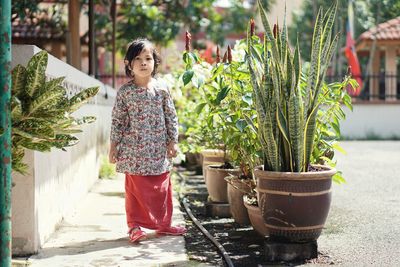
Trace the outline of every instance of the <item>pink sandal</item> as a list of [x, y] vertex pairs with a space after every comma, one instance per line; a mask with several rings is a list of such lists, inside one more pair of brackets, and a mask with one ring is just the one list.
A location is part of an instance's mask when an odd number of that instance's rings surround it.
[[132, 227], [128, 232], [129, 238], [131, 243], [132, 242], [138, 242], [143, 240], [146, 239], [147, 234], [138, 227]]
[[157, 234], [172, 235], [177, 236], [182, 235], [186, 233], [186, 229], [184, 227], [176, 226], [171, 226], [166, 228], [157, 230]]

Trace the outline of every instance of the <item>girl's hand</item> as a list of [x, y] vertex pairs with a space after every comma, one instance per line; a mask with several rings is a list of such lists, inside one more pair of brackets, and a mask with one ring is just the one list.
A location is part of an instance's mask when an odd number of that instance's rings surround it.
[[116, 157], [117, 153], [117, 150], [115, 145], [113, 143], [110, 148], [109, 155], [109, 162], [115, 164], [117, 159]]
[[170, 158], [175, 157], [177, 156], [178, 146], [177, 144], [173, 143], [169, 143], [167, 146], [167, 157]]

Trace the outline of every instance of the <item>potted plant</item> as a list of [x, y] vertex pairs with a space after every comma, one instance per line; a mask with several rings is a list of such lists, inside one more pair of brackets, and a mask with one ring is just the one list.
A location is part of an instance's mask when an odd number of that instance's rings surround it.
[[62, 84], [65, 77], [58, 77], [46, 82], [45, 72], [48, 61], [48, 55], [46, 51], [41, 51], [33, 56], [29, 61], [26, 67], [19, 64], [12, 69], [12, 89], [11, 106], [12, 128], [12, 170], [26, 175], [27, 166], [23, 161], [25, 149], [29, 149], [44, 152], [49, 152], [53, 148], [57, 148], [63, 150], [67, 147], [77, 144], [80, 141], [73, 134], [81, 132], [80, 125], [93, 122], [97, 119], [92, 116], [84, 116], [80, 118], [75, 118], [72, 114], [97, 94], [99, 90], [98, 86], [87, 88], [69, 98], [68, 99], [67, 90]]
[[[332, 37], [332, 26], [334, 22], [337, 6], [336, 2], [324, 15], [320, 9], [316, 20], [312, 43], [311, 60], [307, 74], [302, 71], [300, 60], [300, 49], [297, 44], [293, 54], [288, 44], [285, 20], [282, 31], [277, 26], [272, 30], [269, 24], [262, 4], [259, 0], [260, 13], [265, 30], [265, 42], [262, 51], [255, 49], [254, 38], [248, 29], [248, 52], [247, 56], [257, 110], [258, 134], [264, 157], [264, 163], [262, 167], [256, 170], [258, 200], [262, 215], [270, 237], [281, 239], [292, 242], [317, 240], [323, 227], [329, 211], [331, 196], [331, 182], [336, 170], [326, 165], [312, 165], [312, 161], [324, 163], [324, 153], [312, 156], [313, 151], [320, 144], [315, 142], [318, 136], [322, 136], [317, 127], [317, 121], [318, 115], [323, 107], [324, 93], [329, 93], [324, 86], [324, 80], [325, 74], [338, 41], [338, 35]], [[341, 84], [349, 82], [349, 77]]]
[[[202, 96], [195, 86], [191, 83], [187, 83], [186, 79], [187, 75], [185, 75], [185, 84], [183, 77], [186, 72], [182, 69], [178, 69], [173, 72], [162, 76], [162, 78], [168, 85], [171, 90], [177, 112], [179, 123], [179, 151], [181, 152], [180, 156], [182, 160], [182, 164], [189, 170], [195, 170], [197, 174], [202, 174], [202, 157], [200, 153], [204, 150], [204, 147], [214, 147], [215, 137], [213, 139], [211, 133], [206, 126], [206, 123], [203, 114], [198, 114], [196, 107], [198, 103], [202, 101]], [[208, 68], [201, 66], [195, 69], [197, 75], [207, 75], [208, 71]], [[223, 163], [223, 159], [219, 161]]]
[[227, 159], [227, 154], [223, 142], [221, 124], [218, 123], [217, 111], [211, 103], [221, 102], [223, 99], [222, 95], [216, 98], [216, 90], [207, 93], [205, 87], [209, 87], [212, 80], [214, 66], [204, 61], [194, 52], [190, 52], [190, 44], [191, 40], [189, 32], [186, 37], [186, 50], [183, 55], [183, 59], [185, 64], [185, 70], [180, 77], [183, 84], [181, 87], [185, 97], [185, 104], [181, 114], [184, 119], [180, 121], [184, 127], [183, 131], [187, 137], [181, 144], [182, 151], [191, 152], [200, 152], [202, 160], [202, 174], [206, 180], [206, 166], [214, 164], [223, 164]]
[[[198, 116], [203, 118], [209, 130], [202, 133], [214, 132], [214, 140], [218, 135], [222, 138], [225, 150], [229, 152], [229, 163], [239, 168], [240, 172], [236, 171], [236, 175], [226, 175], [235, 172], [230, 170], [224, 171], [218, 164], [207, 167], [205, 178], [210, 195], [214, 195], [214, 191], [225, 192], [229, 203], [232, 216], [238, 224], [249, 224], [249, 218], [243, 202], [243, 195], [251, 192], [255, 185], [253, 177], [253, 168], [259, 164], [259, 144], [257, 140], [257, 133], [251, 125], [255, 123], [256, 112], [255, 112], [250, 81], [250, 74], [245, 60], [246, 40], [237, 41], [234, 49], [228, 48], [222, 60], [219, 54], [219, 48], [217, 48], [216, 64], [212, 65], [206, 64], [194, 53], [185, 53], [184, 58], [187, 68], [183, 77], [184, 82], [194, 84], [203, 97], [195, 109]], [[204, 154], [205, 166], [217, 159], [215, 150], [206, 150]], [[213, 173], [213, 182], [220, 181], [215, 185], [207, 178], [209, 173]], [[191, 126], [190, 130], [201, 125], [201, 121], [197, 120], [195, 124]], [[210, 75], [200, 75], [203, 73], [210, 73]], [[205, 68], [210, 71], [201, 71]]]
[[252, 192], [255, 185], [253, 171], [255, 167], [260, 164], [260, 147], [257, 138], [257, 133], [252, 125], [256, 124], [256, 112], [254, 108], [253, 97], [253, 92], [250, 81], [250, 75], [245, 57], [246, 45], [246, 40], [239, 40], [231, 51], [228, 47], [228, 50], [232, 56], [228, 57], [228, 63], [224, 67], [219, 69], [218, 75], [224, 80], [224, 84], [229, 88], [229, 93], [226, 98], [227, 108], [224, 116], [225, 126], [228, 132], [228, 137], [225, 142], [227, 147], [230, 152], [231, 161], [241, 169], [239, 175], [231, 175], [224, 178], [228, 183], [227, 191], [228, 199], [232, 216], [236, 222], [242, 225], [248, 225], [251, 221], [247, 209], [243, 201], [243, 196]]
[[[228, 202], [227, 187], [225, 177], [231, 174], [239, 175], [240, 169], [233, 166], [243, 166], [238, 159], [241, 153], [237, 145], [241, 141], [246, 141], [247, 139], [243, 133], [248, 131], [244, 129], [246, 121], [242, 115], [247, 112], [251, 111], [251, 103], [246, 106], [241, 115], [238, 106], [245, 101], [234, 99], [239, 93], [243, 93], [243, 97], [247, 102], [251, 101], [251, 96], [247, 95], [245, 96], [238, 83], [237, 75], [244, 62], [232, 63], [232, 52], [229, 46], [223, 60], [220, 60], [219, 49], [217, 49], [217, 55], [216, 64], [211, 65], [203, 61], [194, 53], [187, 50], [183, 56], [186, 66], [186, 70], [182, 77], [185, 85], [191, 83], [201, 95], [201, 100], [195, 108], [195, 112], [199, 118], [196, 123], [190, 130], [201, 125], [205, 126], [202, 132], [203, 138], [207, 136], [207, 133], [211, 133], [211, 139], [219, 150], [212, 149], [208, 149], [202, 152], [203, 156], [203, 173], [211, 201], [216, 202]], [[248, 86], [249, 92], [252, 89]], [[244, 73], [248, 77], [249, 73]], [[256, 134], [252, 133], [255, 138]]]

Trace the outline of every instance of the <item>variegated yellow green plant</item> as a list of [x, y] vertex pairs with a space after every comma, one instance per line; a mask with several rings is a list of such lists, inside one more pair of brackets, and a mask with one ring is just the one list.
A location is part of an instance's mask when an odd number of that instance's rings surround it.
[[300, 49], [297, 44], [293, 54], [289, 46], [285, 19], [282, 32], [277, 27], [272, 30], [261, 2], [259, 1], [260, 12], [265, 31], [263, 51], [258, 50], [249, 29], [247, 40], [248, 46], [248, 61], [255, 98], [257, 113], [259, 137], [265, 157], [264, 169], [274, 171], [305, 172], [309, 170], [311, 154], [313, 152], [316, 129], [317, 114], [321, 104], [320, 100], [321, 90], [324, 83], [325, 74], [338, 41], [338, 35], [332, 37], [332, 27], [334, 23], [337, 7], [337, 2], [324, 14], [320, 9], [316, 20], [312, 42], [311, 60], [307, 75], [306, 86], [301, 89], [300, 84], [302, 73], [300, 57]]
[[80, 118], [73, 117], [72, 113], [98, 93], [100, 87], [94, 87], [88, 88], [69, 98], [67, 96], [67, 90], [61, 85], [65, 77], [61, 77], [48, 81], [45, 80], [45, 72], [48, 60], [48, 55], [46, 51], [41, 51], [32, 57], [26, 67], [18, 64], [12, 71], [12, 87], [11, 108], [12, 130], [12, 169], [21, 173], [25, 173], [27, 165], [22, 161], [24, 154], [24, 149], [30, 149], [43, 152], [50, 151], [53, 147], [66, 150], [63, 148], [77, 144], [78, 138], [72, 134], [80, 132], [80, 124], [93, 122], [96, 118], [92, 116], [87, 116]]

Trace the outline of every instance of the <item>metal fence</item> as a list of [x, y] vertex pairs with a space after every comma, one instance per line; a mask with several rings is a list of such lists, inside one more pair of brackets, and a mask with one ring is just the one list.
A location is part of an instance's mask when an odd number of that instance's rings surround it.
[[[377, 74], [365, 75], [361, 76], [363, 83], [363, 87], [360, 94], [354, 98], [366, 101], [373, 100], [400, 100], [400, 75], [393, 75], [383, 73]], [[116, 75], [115, 88], [117, 89], [131, 79], [124, 75]], [[103, 74], [101, 75], [97, 75], [96, 78], [105, 84], [112, 85], [112, 75]], [[341, 81], [345, 75], [326, 75], [326, 82], [329, 83], [336, 81]], [[391, 94], [387, 92], [386, 87], [387, 84], [390, 84], [391, 86], [395, 86], [395, 94]]]
[[[113, 78], [112, 75], [108, 74], [99, 74], [101, 75], [96, 75], [95, 78], [99, 80], [105, 84], [112, 86], [113, 82], [112, 81]], [[131, 79], [125, 75], [116, 75], [115, 80], [115, 89], [121, 88], [120, 87]]]
[[[361, 100], [389, 100], [387, 99], [396, 100], [400, 100], [400, 75], [394, 75], [382, 73], [378, 74], [365, 75], [361, 76], [362, 81], [363, 83], [363, 87], [359, 95], [354, 97]], [[326, 82], [328, 83], [342, 80], [345, 75], [326, 76]], [[394, 86], [395, 88], [394, 93], [388, 93], [387, 89], [387, 85]]]

